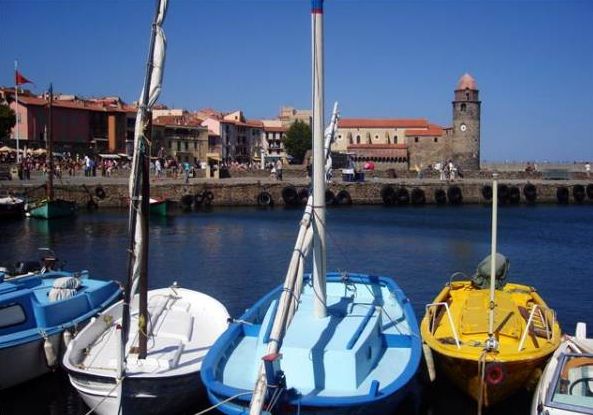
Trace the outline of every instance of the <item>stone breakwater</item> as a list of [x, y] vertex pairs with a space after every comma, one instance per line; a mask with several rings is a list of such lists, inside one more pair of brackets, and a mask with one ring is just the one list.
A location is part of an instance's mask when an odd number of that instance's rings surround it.
[[[326, 197], [327, 205], [387, 205], [392, 206], [415, 205], [437, 205], [486, 204], [492, 201], [492, 180], [475, 179], [447, 182], [431, 179], [390, 179], [376, 178], [362, 183], [336, 181], [328, 186]], [[217, 206], [303, 206], [308, 194], [308, 178], [297, 178], [287, 181], [277, 181], [270, 179], [246, 179], [196, 180], [186, 184], [175, 181], [156, 181], [151, 184], [151, 197], [158, 199], [167, 199], [185, 208], [195, 208], [206, 205]], [[501, 203], [511, 205], [549, 203], [572, 204], [593, 204], [593, 180], [542, 180], [500, 179], [499, 184], [499, 198]], [[91, 180], [57, 184], [55, 188], [55, 197], [76, 201], [80, 206], [120, 208], [129, 206], [127, 180], [110, 180], [95, 178]], [[26, 195], [30, 200], [44, 197], [43, 185], [13, 181], [0, 183], [0, 191]]]

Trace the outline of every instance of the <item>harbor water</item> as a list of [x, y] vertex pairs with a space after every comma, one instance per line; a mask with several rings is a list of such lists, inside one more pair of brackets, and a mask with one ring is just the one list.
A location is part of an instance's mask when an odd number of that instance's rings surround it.
[[[302, 209], [216, 208], [189, 213], [175, 212], [168, 218], [152, 217], [150, 227], [149, 287], [153, 288], [167, 286], [175, 281], [182, 286], [202, 291], [220, 300], [233, 317], [239, 317], [244, 310], [272, 288], [282, 283], [297, 233]], [[430, 302], [455, 271], [471, 276], [478, 264], [490, 251], [490, 208], [482, 206], [400, 208], [370, 207], [328, 209], [328, 270], [360, 272], [394, 277], [412, 301], [419, 321], [423, 316], [425, 304]], [[498, 250], [511, 260], [509, 281], [535, 286], [550, 307], [555, 309], [563, 331], [573, 333], [576, 321], [584, 321], [593, 333], [593, 306], [591, 246], [593, 242], [593, 206], [543, 206], [499, 208]], [[81, 212], [73, 219], [49, 221], [30, 219], [0, 223], [0, 263], [39, 258], [37, 248], [51, 247], [65, 263], [68, 270], [88, 269], [93, 278], [124, 280], [127, 267], [127, 210], [101, 210], [91, 213]], [[71, 387], [65, 374], [58, 372], [0, 393], [0, 415], [25, 414], [56, 414], [81, 415], [88, 410]], [[420, 381], [398, 414], [476, 414], [476, 405], [440, 378], [435, 387], [424, 387]], [[530, 393], [523, 392], [497, 407], [488, 410], [487, 414], [528, 414], [531, 400]], [[210, 404], [205, 401], [194, 412], [207, 408]]]

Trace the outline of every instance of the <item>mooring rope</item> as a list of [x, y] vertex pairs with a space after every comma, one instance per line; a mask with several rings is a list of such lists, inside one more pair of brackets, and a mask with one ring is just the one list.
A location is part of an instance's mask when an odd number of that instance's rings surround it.
[[230, 397], [224, 400], [219, 402], [216, 404], [201, 411], [194, 415], [202, 415], [211, 411], [224, 404], [241, 396], [253, 394], [253, 390], [248, 392], [243, 392]]

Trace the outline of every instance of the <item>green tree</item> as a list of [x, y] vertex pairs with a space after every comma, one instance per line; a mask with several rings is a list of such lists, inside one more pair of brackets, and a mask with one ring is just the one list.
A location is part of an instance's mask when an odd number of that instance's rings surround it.
[[16, 117], [14, 112], [8, 105], [0, 103], [0, 139], [7, 139], [10, 135], [11, 129], [15, 126], [16, 122]]
[[296, 120], [288, 130], [283, 141], [286, 152], [293, 157], [294, 157], [297, 162], [302, 162], [306, 152], [312, 148], [312, 136], [311, 127], [303, 121]]

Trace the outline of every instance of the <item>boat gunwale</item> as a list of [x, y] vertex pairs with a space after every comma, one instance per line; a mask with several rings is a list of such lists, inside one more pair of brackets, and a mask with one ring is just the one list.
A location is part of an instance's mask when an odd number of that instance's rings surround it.
[[[462, 346], [458, 348], [440, 343], [429, 329], [429, 312], [426, 310], [420, 325], [423, 342], [426, 344], [434, 351], [450, 358], [471, 361], [477, 361], [483, 350], [477, 346]], [[498, 359], [500, 352], [487, 354], [487, 361], [494, 361], [502, 363], [510, 363], [524, 361], [531, 361], [543, 358], [551, 354], [557, 349], [561, 342], [562, 335], [560, 325], [556, 319], [552, 328], [552, 333], [555, 337], [555, 341], [547, 341], [549, 345], [543, 345], [536, 349], [528, 350], [529, 357], [525, 358], [526, 352], [525, 350], [506, 353], [504, 360]], [[462, 288], [466, 286], [471, 286], [471, 280], [462, 280], [447, 283], [431, 303], [444, 302], [450, 303], [446, 299], [451, 297], [449, 294], [454, 284], [458, 284], [458, 288]], [[548, 308], [547, 304], [544, 300], [537, 292], [534, 287], [523, 284], [509, 282], [507, 285], [528, 289], [530, 294], [537, 304]], [[475, 291], [481, 291], [485, 289], [475, 289]]]
[[[368, 274], [329, 272], [326, 275], [326, 282], [341, 282], [345, 275], [353, 282], [363, 283], [380, 284], [387, 287], [390, 292], [394, 294], [403, 311], [411, 331], [410, 356], [402, 372], [391, 383], [380, 387], [376, 394], [355, 395], [335, 397], [298, 395], [288, 401], [292, 404], [315, 407], [338, 407], [367, 404], [380, 401], [386, 399], [405, 387], [416, 374], [420, 365], [421, 345], [420, 334], [415, 314], [411, 303], [399, 286], [392, 278], [383, 276], [376, 276]], [[208, 391], [208, 395], [229, 397], [244, 394], [236, 398], [243, 401], [251, 401], [250, 390], [225, 385], [214, 375], [214, 371], [220, 361], [224, 359], [225, 351], [244, 334], [241, 322], [233, 322], [228, 329], [215, 343], [203, 361], [201, 374], [202, 380]], [[267, 294], [251, 307], [242, 315], [240, 320], [250, 321], [264, 304], [271, 303], [272, 298], [283, 290], [284, 286], [280, 285]], [[304, 276], [304, 283], [310, 281], [312, 275], [308, 274]]]
[[560, 373], [566, 361], [569, 357], [589, 357], [593, 358], [593, 353], [587, 353], [569, 352], [565, 351], [560, 351], [559, 356], [556, 357], [554, 372], [552, 376], [553, 382], [549, 384], [545, 391], [545, 397], [544, 406], [547, 407], [584, 414], [593, 414], [593, 408], [592, 408], [553, 401], [554, 392], [560, 380]]

